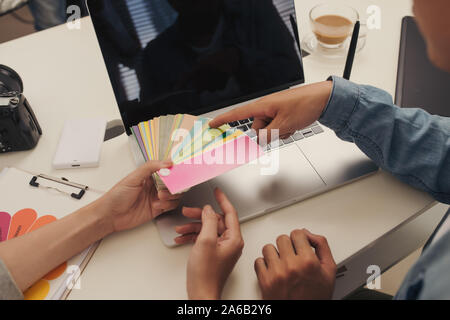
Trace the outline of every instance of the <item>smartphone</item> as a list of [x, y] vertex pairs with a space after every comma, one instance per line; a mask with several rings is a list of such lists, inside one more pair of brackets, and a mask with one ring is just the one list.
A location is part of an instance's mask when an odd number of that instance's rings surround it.
[[53, 162], [53, 167], [56, 169], [81, 168], [98, 167], [100, 162], [101, 148], [104, 140], [107, 121], [104, 119], [78, 119], [74, 120], [69, 120], [65, 122], [55, 155]]

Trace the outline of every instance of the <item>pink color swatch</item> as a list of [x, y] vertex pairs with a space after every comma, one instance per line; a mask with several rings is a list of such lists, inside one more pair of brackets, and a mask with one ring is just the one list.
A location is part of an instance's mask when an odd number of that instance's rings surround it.
[[[263, 154], [262, 148], [255, 142], [246, 135], [243, 135], [238, 138], [227, 143], [219, 148], [211, 150], [179, 164], [174, 165], [170, 170], [170, 174], [165, 176], [160, 172], [159, 176], [172, 194], [179, 193], [191, 187], [207, 181], [223, 174], [235, 168], [239, 167], [256, 159]], [[217, 159], [218, 157], [224, 161], [215, 163], [212, 160], [209, 164], [210, 159]]]
[[7, 238], [10, 224], [11, 218], [10, 214], [9, 214], [5, 212], [0, 212], [0, 242], [2, 242], [6, 240]]

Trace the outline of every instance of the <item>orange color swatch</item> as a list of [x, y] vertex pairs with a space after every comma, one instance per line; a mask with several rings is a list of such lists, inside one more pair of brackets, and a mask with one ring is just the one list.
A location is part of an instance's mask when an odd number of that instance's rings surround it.
[[8, 236], [8, 240], [18, 237], [26, 233], [30, 228], [37, 218], [37, 214], [35, 210], [31, 209], [24, 209], [17, 212], [12, 218], [11, 222]]

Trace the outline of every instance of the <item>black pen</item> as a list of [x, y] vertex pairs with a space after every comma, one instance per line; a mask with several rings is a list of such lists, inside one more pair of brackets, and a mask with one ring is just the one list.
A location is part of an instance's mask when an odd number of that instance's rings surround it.
[[356, 52], [359, 35], [360, 27], [360, 21], [357, 21], [354, 27], [349, 50], [345, 67], [343, 78], [348, 80], [350, 79], [353, 63]]

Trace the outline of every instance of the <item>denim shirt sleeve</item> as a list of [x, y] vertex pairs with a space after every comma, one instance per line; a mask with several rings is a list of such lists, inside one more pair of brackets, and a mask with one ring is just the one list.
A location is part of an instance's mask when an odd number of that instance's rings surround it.
[[320, 119], [321, 123], [335, 131], [337, 136], [346, 141], [353, 142], [370, 158], [381, 168], [389, 172], [404, 182], [429, 193], [438, 201], [449, 204], [450, 200], [450, 118], [431, 115], [421, 109], [401, 108], [394, 105], [391, 96], [385, 91], [369, 86], [358, 85], [338, 77], [332, 77], [333, 83], [333, 89], [327, 106]]

